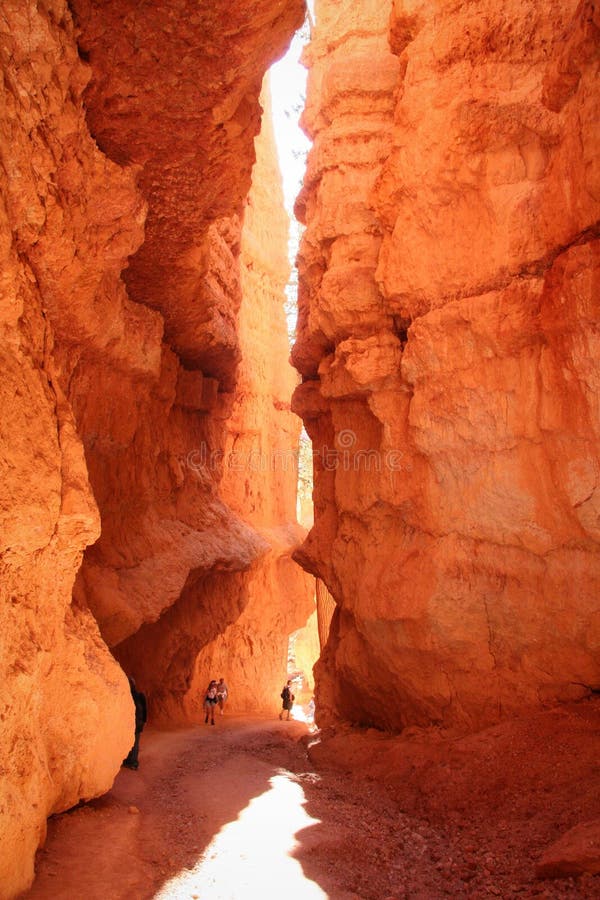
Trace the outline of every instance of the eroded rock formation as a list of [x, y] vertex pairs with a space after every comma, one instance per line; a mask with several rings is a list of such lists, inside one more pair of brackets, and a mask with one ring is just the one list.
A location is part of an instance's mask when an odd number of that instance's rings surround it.
[[[37, 11], [36, 4], [17, 2], [3, 4], [1, 53], [4, 77], [1, 151], [2, 291], [0, 298], [2, 419], [0, 465], [1, 639], [0, 748], [3, 768], [0, 809], [0, 892], [9, 897], [32, 880], [34, 852], [44, 835], [46, 816], [108, 789], [130, 740], [133, 718], [125, 676], [110, 654], [88, 609], [71, 603], [72, 586], [85, 547], [100, 534], [100, 515], [88, 480], [86, 464], [64, 378], [67, 361], [84, 335], [81, 311], [88, 308], [89, 354], [107, 354], [107, 366], [112, 365], [111, 345], [126, 357], [125, 318], [136, 315], [117, 286], [118, 271], [142, 239], [143, 204], [130, 174], [101, 155], [87, 131], [80, 97], [87, 78], [77, 55], [72, 24], [64, 3]], [[136, 314], [141, 326], [154, 328], [153, 312]]]
[[[224, 449], [224, 425], [235, 399], [232, 390], [241, 353], [236, 321], [241, 299], [239, 261], [243, 199], [248, 192], [254, 155], [253, 139], [260, 126], [259, 94], [265, 68], [278, 54], [303, 15], [300, 2], [277, 7], [266, 1], [245, 6], [193, 8], [183, 3], [147, 8], [137, 4], [76, 2], [74, 8], [81, 31], [79, 43], [93, 70], [85, 97], [91, 131], [105, 152], [122, 164], [139, 167], [138, 184], [149, 205], [144, 242], [123, 273], [130, 297], [159, 311], [164, 322], [166, 344], [154, 392], [132, 385], [133, 410], [118, 416], [109, 402], [111, 421], [97, 422], [108, 404], [86, 402], [92, 416], [82, 426], [96, 496], [104, 492], [102, 536], [85, 559], [81, 575], [86, 594], [111, 645], [118, 644], [170, 608], [183, 589], [210, 572], [217, 562], [221, 571], [243, 571], [268, 548], [264, 541], [214, 494], [221, 469], [210, 464]], [[103, 396], [112, 397], [111, 385], [94, 382]], [[93, 435], [112, 435], [99, 447]], [[197, 477], [204, 456], [207, 478]], [[152, 464], [139, 469], [139, 458], [152, 459]]]
[[[117, 656], [150, 688], [155, 721], [199, 721], [209, 678], [224, 676], [230, 688], [228, 712], [272, 712], [286, 671], [288, 635], [307, 621], [313, 606], [313, 581], [290, 557], [304, 534], [295, 521], [297, 454], [300, 421], [288, 408], [298, 377], [286, 360], [289, 354], [282, 298], [289, 271], [287, 252], [288, 221], [284, 206], [271, 122], [268, 91], [265, 87], [263, 127], [255, 143], [257, 157], [252, 176], [252, 186], [244, 210], [240, 249], [240, 286], [243, 299], [237, 320], [237, 338], [241, 352], [235, 395], [231, 397], [221, 447], [215, 450], [208, 437], [188, 454], [186, 465], [191, 477], [200, 485], [211, 488], [218, 474], [220, 497], [245, 526], [257, 545], [256, 558], [228, 566], [226, 555], [211, 566], [196, 566], [189, 575], [180, 598], [156, 623], [146, 625], [116, 649]], [[245, 544], [229, 530], [226, 551], [239, 553]], [[201, 539], [210, 541], [209, 526]]]
[[315, 140], [297, 210], [308, 226], [300, 252], [300, 333], [293, 357], [305, 380], [294, 397], [313, 439], [316, 464], [315, 525], [298, 558], [331, 589], [338, 605], [317, 681], [321, 724], [340, 718], [396, 729], [410, 723], [472, 728], [540, 704], [578, 696], [600, 685], [599, 621], [600, 556], [598, 304], [600, 181], [598, 68], [600, 21], [597, 5], [589, 2], [502, 3], [321, 2], [307, 59], [310, 69], [305, 125]]
[[[292, 551], [296, 549], [305, 533], [296, 523], [297, 468], [300, 421], [290, 410], [290, 400], [298, 378], [288, 361], [289, 349], [286, 324], [281, 301], [290, 270], [287, 247], [288, 226], [276, 153], [267, 85], [262, 100], [265, 111], [261, 132], [255, 143], [257, 156], [252, 175], [252, 186], [245, 210], [241, 244], [241, 284], [244, 301], [239, 314], [239, 338], [243, 356], [238, 371], [238, 391], [227, 426], [221, 494], [230, 506], [264, 538], [270, 549], [245, 579], [242, 613], [198, 654], [194, 678], [184, 704], [192, 717], [196, 717], [209, 679], [223, 674], [231, 688], [227, 708], [233, 713], [251, 710], [270, 713], [279, 706], [279, 691], [287, 669], [288, 635], [307, 622], [314, 607], [314, 581], [292, 560]], [[313, 652], [312, 665], [319, 652]]]
[[[282, 580], [263, 573], [290, 568], [295, 574], [286, 579], [287, 629], [298, 628], [292, 609], [297, 599], [301, 619], [311, 612], [307, 579], [289, 559], [298, 536], [291, 497], [296, 473], [278, 481], [279, 499], [273, 504], [260, 492], [252, 514], [237, 503], [230, 484], [219, 494], [226, 452], [243, 408], [240, 430], [252, 426], [251, 403], [236, 386], [251, 340], [239, 336], [238, 318], [245, 277], [239, 265], [244, 201], [248, 192], [261, 111], [258, 99], [264, 72], [304, 17], [301, 1], [231, 4], [159, 3], [7, 0], [0, 14], [4, 107], [0, 145], [2, 290], [0, 301], [3, 418], [0, 427], [1, 689], [0, 894], [9, 898], [28, 885], [47, 815], [107, 791], [132, 740], [133, 710], [125, 675], [108, 648], [147, 691], [157, 717], [180, 716], [198, 650], [242, 614], [249, 602], [245, 580], [261, 579], [274, 591]], [[289, 452], [298, 435], [289, 412], [289, 386], [280, 357], [265, 357], [257, 350], [265, 374], [276, 370], [260, 401], [271, 408], [270, 434], [280, 429]], [[285, 329], [282, 313], [271, 309], [269, 327]], [[150, 679], [140, 661], [159, 650]], [[279, 658], [286, 637], [278, 632], [272, 653]], [[250, 268], [254, 247], [247, 248], [244, 266]], [[280, 271], [271, 292], [272, 299], [284, 275]], [[274, 240], [286, 244], [274, 223]], [[168, 670], [162, 693], [155, 686]]]

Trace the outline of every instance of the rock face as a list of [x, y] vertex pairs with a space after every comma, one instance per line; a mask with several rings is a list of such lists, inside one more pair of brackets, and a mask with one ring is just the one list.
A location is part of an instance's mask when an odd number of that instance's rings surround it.
[[[229, 686], [228, 711], [239, 714], [248, 710], [270, 714], [279, 706], [279, 693], [287, 672], [288, 636], [306, 623], [314, 607], [314, 581], [291, 558], [306, 532], [296, 524], [298, 446], [301, 422], [290, 410], [290, 400], [299, 377], [288, 362], [289, 348], [282, 298], [290, 270], [287, 252], [288, 228], [272, 126], [267, 80], [262, 99], [265, 112], [262, 129], [255, 142], [256, 160], [252, 174], [252, 186], [245, 209], [241, 245], [241, 285], [244, 302], [240, 310], [238, 334], [243, 356], [238, 371], [238, 392], [227, 427], [221, 494], [231, 508], [253, 526], [270, 547], [266, 555], [250, 571], [241, 586], [239, 618], [202, 649], [197, 658], [193, 681], [184, 701], [189, 716], [196, 719], [209, 679], [223, 675]], [[313, 652], [312, 663], [319, 653]]]
[[600, 822], [596, 820], [580, 824], [571, 829], [546, 850], [536, 865], [536, 874], [538, 878], [556, 878], [576, 876], [586, 873], [594, 875], [600, 873]]
[[[239, 517], [237, 532], [227, 531], [222, 559], [192, 569], [178, 601], [154, 623], [146, 624], [114, 650], [126, 669], [136, 671], [138, 680], [150, 689], [154, 721], [199, 721], [206, 687], [211, 678], [223, 676], [229, 687], [228, 712], [272, 712], [286, 672], [288, 636], [308, 619], [312, 608], [312, 580], [290, 557], [304, 533], [295, 522], [297, 457], [300, 420], [290, 412], [290, 399], [298, 378], [287, 360], [289, 353], [282, 298], [289, 271], [287, 252], [288, 219], [285, 211], [270, 117], [269, 94], [265, 88], [263, 102], [265, 113], [262, 130], [255, 142], [257, 156], [252, 175], [252, 187], [244, 210], [240, 249], [240, 287], [244, 299], [238, 314], [237, 337], [241, 354], [236, 387], [223, 434], [222, 449], [213, 450], [208, 438], [187, 456], [187, 470], [200, 487], [212, 484], [218, 472], [220, 493], [230, 512]], [[226, 555], [243, 551], [245, 534], [241, 532], [241, 520], [256, 546], [256, 557], [228, 563]], [[200, 536], [205, 543], [212, 539], [209, 525]]]
[[[190, 585], [207, 575], [216, 563], [220, 571], [242, 571], [267, 550], [267, 543], [215, 495], [223, 467], [215, 463], [225, 451], [225, 424], [236, 398], [232, 391], [241, 354], [236, 322], [242, 294], [239, 262], [243, 201], [249, 189], [254, 153], [253, 139], [260, 127], [259, 93], [265, 68], [281, 51], [302, 17], [302, 3], [289, 2], [280, 7], [264, 0], [230, 9], [228, 3], [212, 4], [205, 11], [188, 2], [147, 7], [119, 2], [96, 4], [84, 1], [74, 3], [82, 50], [93, 71], [85, 99], [91, 131], [102, 149], [120, 164], [137, 167], [137, 182], [148, 205], [144, 242], [123, 273], [129, 296], [164, 322], [165, 341], [153, 384], [140, 386], [137, 372], [120, 415], [114, 412], [115, 384], [94, 381], [102, 397], [90, 403], [90, 384], [85, 387], [85, 406], [80, 417], [94, 491], [102, 511], [102, 536], [86, 556], [79, 581], [110, 645], [120, 644], [146, 623], [156, 621]], [[111, 438], [98, 443], [97, 433]]]
[[397, 0], [392, 4], [321, 1], [307, 61], [310, 68], [305, 125], [315, 140], [297, 210], [308, 226], [300, 252], [300, 329], [293, 360], [304, 377], [293, 401], [313, 439], [316, 464], [315, 525], [298, 557], [306, 568], [323, 579], [338, 602], [327, 647], [319, 665], [317, 708], [321, 725], [340, 718], [393, 729], [434, 722], [467, 730], [529, 708], [582, 694], [600, 683], [598, 596], [600, 560], [598, 304], [600, 185], [598, 62], [600, 26], [596, 4], [581, 2], [430, 4]]
[[[114, 276], [142, 239], [143, 204], [130, 173], [118, 168], [100, 153], [87, 132], [80, 97], [87, 78], [77, 55], [72, 24], [65, 5], [15, 2], [3, 4], [1, 53], [4, 81], [1, 143], [2, 166], [0, 327], [2, 331], [0, 392], [3, 414], [0, 426], [0, 662], [2, 674], [0, 696], [0, 747], [3, 771], [0, 789], [0, 893], [5, 898], [26, 887], [32, 878], [34, 852], [44, 836], [46, 816], [107, 790], [131, 741], [133, 717], [126, 678], [100, 637], [97, 624], [87, 607], [70, 603], [73, 583], [85, 547], [99, 536], [101, 519], [88, 479], [83, 449], [67, 394], [66, 363], [88, 327], [90, 355], [106, 353], [108, 367], [118, 355], [128, 356], [123, 323], [133, 312]], [[153, 329], [155, 313], [136, 315], [141, 328]], [[105, 329], [97, 325], [110, 315]], [[81, 311], [88, 309], [87, 326]]]
[[[285, 597], [275, 596], [280, 624], [293, 631], [310, 615], [308, 580], [289, 558], [299, 538], [291, 499], [296, 472], [277, 478], [278, 500], [272, 503], [258, 487], [252, 512], [233, 488], [223, 461], [236, 430], [263, 425], [256, 398], [271, 411], [267, 426], [291, 451], [298, 432], [288, 408], [292, 383], [278, 360], [257, 352], [267, 386], [255, 396], [243, 394], [248, 340], [239, 334], [238, 314], [255, 247], [248, 247], [240, 270], [243, 205], [248, 192], [261, 111], [258, 100], [263, 74], [303, 18], [301, 2], [260, 0], [232, 7], [220, 2], [199, 11], [196, 3], [81, 2], [9, 0], [2, 7], [0, 52], [4, 83], [0, 140], [2, 195], [0, 208], [2, 415], [0, 427], [0, 650], [3, 777], [0, 786], [0, 897], [12, 897], [32, 881], [34, 852], [44, 836], [46, 816], [107, 791], [132, 741], [133, 708], [123, 667], [147, 692], [156, 718], [182, 718], [198, 650], [236, 622], [249, 604], [247, 582], [263, 581], [275, 593], [285, 579]], [[275, 297], [283, 272], [273, 282], [268, 328], [286, 327]], [[286, 638], [280, 632], [264, 665], [268, 678]], [[145, 685], [142, 659], [157, 650], [163, 654]], [[169, 667], [171, 694], [155, 690], [158, 675]], [[272, 619], [253, 617], [260, 638]], [[286, 246], [279, 219], [272, 225], [280, 246]]]

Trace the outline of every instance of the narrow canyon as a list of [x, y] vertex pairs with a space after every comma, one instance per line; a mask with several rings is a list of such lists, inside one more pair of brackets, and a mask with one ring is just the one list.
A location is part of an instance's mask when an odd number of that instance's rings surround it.
[[[438, 815], [458, 758], [501, 739], [527, 760], [526, 730], [547, 734], [549, 747], [568, 721], [579, 780], [593, 786], [552, 829], [585, 828], [586, 860], [566, 874], [600, 873], [600, 783], [593, 764], [600, 680], [600, 5], [590, 0], [318, 0], [307, 11], [302, 0], [1, 0], [0, 67], [3, 75], [0, 144], [0, 723], [0, 900], [14, 899], [31, 889], [49, 818], [109, 794], [133, 740], [134, 712], [128, 677], [145, 691], [155, 744], [198, 723], [208, 679], [225, 674], [231, 689], [227, 715], [276, 719], [282, 682], [300, 669], [316, 702], [315, 730], [293, 725], [298, 742], [311, 737], [311, 761], [357, 774], [368, 759], [380, 783], [405, 784], [405, 804]], [[298, 311], [294, 346], [288, 342], [289, 217], [284, 204], [267, 73], [301, 27], [311, 33], [302, 57], [309, 75], [301, 124], [312, 143], [294, 212], [303, 228], [297, 259]], [[298, 459], [302, 426], [312, 441], [314, 522], [298, 501]], [[484, 779], [464, 777], [464, 793], [485, 792]], [[540, 787], [544, 778], [539, 756], [529, 769]]]

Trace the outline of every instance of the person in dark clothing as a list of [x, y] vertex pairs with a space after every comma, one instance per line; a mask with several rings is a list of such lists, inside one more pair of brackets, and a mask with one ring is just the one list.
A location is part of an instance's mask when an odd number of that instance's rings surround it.
[[291, 688], [292, 684], [292, 680], [288, 680], [281, 693], [282, 703], [282, 710], [278, 716], [281, 720], [284, 712], [287, 711], [287, 719], [290, 720], [290, 713], [293, 707], [295, 696], [292, 692]]
[[129, 677], [129, 684], [132, 697], [135, 707], [135, 734], [134, 743], [127, 757], [123, 762], [122, 765], [129, 768], [137, 770], [139, 765], [138, 758], [140, 737], [147, 720], [147, 703], [145, 694], [137, 689], [133, 678]]

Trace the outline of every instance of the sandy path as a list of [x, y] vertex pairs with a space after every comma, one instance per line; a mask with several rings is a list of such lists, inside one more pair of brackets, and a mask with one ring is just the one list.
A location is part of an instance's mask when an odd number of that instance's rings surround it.
[[[185, 900], [409, 900], [434, 900], [447, 897], [463, 900], [490, 897], [600, 897], [600, 887], [594, 882], [534, 882], [529, 861], [518, 869], [493, 816], [477, 826], [477, 839], [469, 831], [470, 814], [460, 822], [455, 813], [425, 815], [424, 781], [409, 798], [367, 779], [369, 756], [357, 758], [358, 774], [325, 768], [317, 772], [307, 756], [307, 745], [312, 739], [305, 724], [224, 716], [213, 727], [204, 725], [173, 732], [143, 732], [138, 772], [121, 770], [109, 795], [51, 820], [46, 847], [38, 854], [36, 883], [26, 896], [32, 900]], [[489, 849], [502, 846], [496, 865], [490, 861]], [[463, 802], [467, 793], [463, 786], [456, 796]]]
[[[38, 854], [36, 881], [27, 898], [114, 900], [137, 898], [201, 898], [205, 900], [251, 897], [324, 898], [328, 894], [306, 875], [293, 853], [298, 833], [303, 833], [305, 846], [310, 847], [308, 836], [313, 820], [303, 808], [306, 800], [300, 779], [293, 773], [306, 769], [306, 750], [301, 740], [308, 734], [303, 723], [224, 717], [218, 717], [216, 727], [204, 726], [172, 732], [143, 732], [138, 771], [121, 770], [109, 795], [51, 820], [45, 848]], [[340, 898], [356, 896], [341, 889]]]

